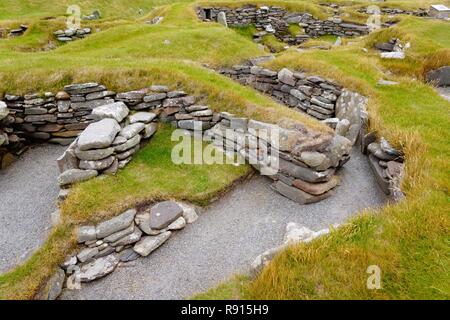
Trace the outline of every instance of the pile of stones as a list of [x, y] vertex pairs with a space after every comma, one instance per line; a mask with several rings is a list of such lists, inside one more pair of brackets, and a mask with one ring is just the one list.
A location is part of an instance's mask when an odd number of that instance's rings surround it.
[[[418, 10], [409, 10], [397, 8], [392, 8], [384, 7], [379, 10], [380, 14], [391, 15], [400, 15], [400, 14], [417, 16], [421, 17], [425, 17], [428, 16], [428, 10], [423, 8], [419, 8]], [[373, 14], [378, 12], [375, 12], [369, 8], [361, 8], [357, 10], [358, 12], [368, 14]]]
[[236, 65], [231, 68], [224, 68], [219, 70], [220, 73], [228, 76], [242, 84], [251, 86], [260, 91], [270, 95], [290, 107], [306, 113], [320, 120], [335, 117], [335, 106], [338, 99], [342, 92], [342, 86], [332, 80], [323, 78], [316, 76], [309, 76], [304, 73], [291, 71], [287, 69], [283, 69], [278, 72], [257, 66], [246, 65]]
[[381, 189], [386, 195], [390, 195], [393, 200], [396, 201], [402, 200], [404, 196], [400, 188], [404, 170], [404, 156], [403, 152], [392, 147], [386, 139], [382, 137], [379, 142], [376, 142], [376, 136], [374, 133], [370, 133], [365, 136], [364, 142], [362, 145], [362, 149], [363, 153], [367, 153], [369, 158], [369, 162], [377, 182]]
[[115, 175], [119, 168], [125, 167], [131, 160], [132, 155], [136, 153], [140, 148], [140, 144], [150, 138], [157, 131], [157, 124], [152, 121], [156, 118], [156, 114], [148, 112], [138, 112], [129, 116], [129, 108], [122, 102], [113, 102], [113, 103], [97, 107], [92, 110], [92, 116], [97, 122], [91, 123], [69, 147], [65, 152], [58, 160], [60, 171], [62, 172], [58, 179], [61, 187], [66, 187], [72, 184], [90, 179], [102, 173]]
[[23, 24], [18, 27], [20, 28], [15, 29], [11, 29], [8, 34], [8, 37], [12, 38], [16, 37], [21, 36], [28, 30], [28, 26]]
[[68, 42], [84, 38], [89, 35], [90, 35], [92, 31], [91, 28], [80, 28], [78, 29], [74, 29], [58, 30], [53, 33], [56, 37], [58, 41], [64, 42]]
[[[220, 115], [220, 122], [206, 133], [212, 139], [215, 146], [223, 153], [228, 155], [235, 153], [247, 161], [263, 174], [267, 175], [274, 180], [272, 187], [275, 191], [300, 204], [308, 204], [320, 201], [334, 194], [334, 189], [339, 183], [339, 179], [334, 173], [349, 160], [349, 154], [353, 144], [347, 138], [337, 135], [329, 135], [315, 132], [295, 122], [284, 120], [276, 125], [239, 117], [223, 112]], [[279, 136], [275, 142], [272, 137], [275, 133]], [[257, 144], [262, 139], [265, 144]], [[274, 161], [276, 161], [276, 167], [272, 166]]]
[[[280, 40], [291, 45], [297, 45], [303, 43], [312, 37], [317, 37], [323, 35], [350, 36], [360, 36], [368, 34], [371, 31], [367, 25], [346, 22], [338, 17], [331, 18], [324, 21], [314, 18], [310, 13], [291, 13], [280, 7], [272, 6], [267, 6], [259, 7], [251, 5], [235, 9], [223, 7], [198, 8], [197, 12], [200, 19], [204, 21], [219, 21], [223, 24], [232, 27], [237, 27], [250, 25], [254, 25], [258, 31], [253, 38], [257, 41], [261, 41], [262, 37], [268, 34], [273, 34]], [[294, 24], [301, 26], [305, 32], [293, 36], [289, 31], [289, 25]]]
[[405, 57], [405, 50], [409, 48], [410, 47], [410, 43], [406, 43], [405, 45], [402, 45], [401, 40], [397, 38], [393, 38], [388, 41], [389, 42], [381, 43], [376, 43], [374, 47], [382, 52], [380, 54], [381, 58], [390, 59], [404, 59]]
[[148, 256], [167, 241], [174, 233], [184, 228], [188, 224], [194, 223], [198, 218], [196, 211], [193, 207], [186, 204], [172, 201], [165, 201], [140, 210], [130, 209], [111, 219], [100, 223], [95, 226], [93, 225], [79, 227], [77, 231], [77, 239], [79, 246], [76, 253], [68, 257], [56, 274], [47, 284], [40, 294], [41, 299], [54, 300], [60, 295], [64, 287], [70, 290], [81, 289], [81, 284], [99, 279], [111, 273], [118, 267], [139, 258]]

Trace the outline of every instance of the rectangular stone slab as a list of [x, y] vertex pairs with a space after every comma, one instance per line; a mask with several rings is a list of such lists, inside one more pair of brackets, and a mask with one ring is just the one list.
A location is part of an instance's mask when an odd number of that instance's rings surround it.
[[103, 120], [90, 124], [80, 135], [77, 143], [79, 150], [101, 149], [108, 148], [112, 143], [114, 139], [121, 129], [117, 121], [113, 119], [103, 119]]

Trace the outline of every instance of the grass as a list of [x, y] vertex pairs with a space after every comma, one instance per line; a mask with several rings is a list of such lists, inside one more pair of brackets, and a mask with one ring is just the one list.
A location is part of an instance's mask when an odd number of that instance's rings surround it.
[[[449, 103], [439, 97], [431, 87], [419, 81], [428, 70], [450, 63], [450, 39], [447, 25], [443, 22], [410, 17], [400, 17], [401, 22], [393, 28], [380, 31], [329, 51], [311, 50], [301, 53], [290, 50], [280, 54], [266, 66], [275, 69], [286, 67], [305, 70], [337, 80], [346, 87], [366, 95], [370, 100], [371, 127], [406, 152], [406, 175], [402, 185], [408, 199], [397, 205], [390, 205], [377, 211], [366, 211], [332, 234], [309, 245], [294, 246], [283, 252], [254, 280], [239, 276], [196, 297], [203, 299], [413, 299], [448, 299], [450, 290], [448, 283], [449, 195]], [[98, 7], [104, 16], [101, 20], [82, 24], [101, 30], [85, 39], [59, 46], [56, 50], [41, 52], [53, 39], [52, 32], [64, 26], [64, 15], [68, 1], [1, 1], [0, 26], [14, 26], [25, 22], [31, 27], [22, 38], [0, 40], [0, 94], [55, 90], [73, 82], [97, 81], [116, 91], [133, 90], [156, 82], [187, 90], [216, 111], [227, 111], [240, 115], [274, 123], [286, 117], [295, 119], [314, 130], [329, 132], [328, 128], [313, 119], [286, 108], [251, 89], [242, 86], [203, 67], [229, 66], [248, 58], [267, 54], [251, 40], [251, 28], [227, 29], [216, 23], [198, 22], [194, 9], [196, 5], [241, 6], [245, 3], [260, 5], [280, 5], [292, 11], [306, 11], [321, 19], [327, 18], [332, 12], [317, 4], [324, 2], [344, 4], [348, 10], [370, 4], [364, 1], [271, 1], [216, 1], [200, 2], [175, 0], [81, 1], [82, 14], [87, 14]], [[62, 207], [62, 223], [55, 228], [45, 244], [25, 263], [9, 273], [0, 276], [0, 299], [31, 299], [75, 245], [73, 230], [78, 225], [98, 221], [139, 203], [171, 198], [204, 204], [251, 170], [246, 166], [175, 166], [169, 161], [170, 147], [170, 128], [162, 127], [148, 146], [141, 150], [131, 163], [115, 177], [95, 179], [77, 186]], [[412, 44], [404, 61], [387, 61], [379, 59], [377, 51], [371, 49], [375, 42], [387, 40], [395, 35]], [[383, 291], [370, 291], [365, 288], [367, 266], [372, 264], [381, 266]], [[388, 2], [382, 5], [412, 9], [429, 5], [431, 1], [405, 1]], [[394, 87], [375, 86], [380, 77], [397, 81], [401, 84]], [[146, 25], [144, 21], [158, 15], [165, 16], [160, 25]], [[350, 19], [364, 19], [359, 14]], [[42, 19], [54, 15], [53, 21]], [[142, 8], [145, 12], [140, 15], [137, 8]], [[370, 49], [367, 53], [362, 51], [363, 46]]]

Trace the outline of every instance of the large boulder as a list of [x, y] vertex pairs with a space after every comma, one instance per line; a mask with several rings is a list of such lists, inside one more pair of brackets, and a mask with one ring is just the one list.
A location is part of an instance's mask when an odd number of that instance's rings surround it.
[[127, 106], [126, 106], [124, 102], [115, 102], [110, 104], [104, 105], [97, 107], [92, 110], [92, 116], [99, 120], [107, 118], [111, 118], [116, 120], [116, 121], [120, 123], [124, 118], [128, 116], [129, 112], [129, 110]]
[[79, 136], [77, 145], [79, 150], [83, 151], [93, 149], [102, 149], [110, 147], [116, 136], [121, 129], [117, 121], [113, 119], [104, 119], [97, 122], [90, 124]]

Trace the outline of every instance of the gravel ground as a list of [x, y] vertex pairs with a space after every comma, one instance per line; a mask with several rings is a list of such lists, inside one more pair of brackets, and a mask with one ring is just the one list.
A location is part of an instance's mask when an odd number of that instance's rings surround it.
[[332, 224], [341, 223], [360, 209], [382, 205], [386, 199], [383, 193], [379, 190], [373, 177], [366, 158], [356, 150], [352, 158], [340, 173], [342, 184], [335, 196], [319, 203], [306, 206], [299, 205], [274, 192], [269, 188], [270, 180], [265, 177], [256, 177], [234, 189], [202, 213], [198, 221], [177, 233], [160, 248], [148, 257], [139, 259], [120, 267], [112, 274], [95, 282], [83, 285], [82, 289], [77, 291], [65, 290], [61, 299], [179, 299], [188, 298], [196, 293], [205, 291], [236, 273], [248, 271], [251, 263], [258, 254], [281, 243], [284, 235], [286, 224], [292, 222], [300, 223], [315, 231], [325, 228]]
[[45, 240], [51, 227], [50, 217], [57, 207], [56, 200], [59, 190], [57, 183], [58, 171], [56, 160], [64, 151], [66, 147], [51, 145], [38, 145], [31, 148], [9, 167], [0, 171], [0, 197], [1, 201], [0, 216], [0, 273], [6, 272], [27, 259]]

